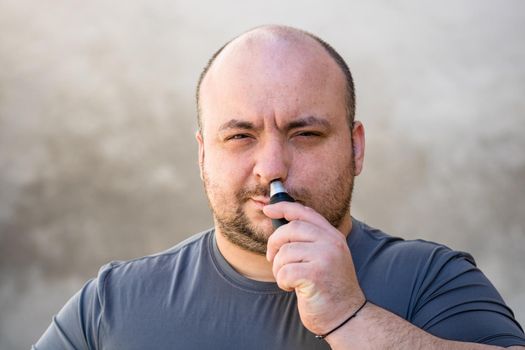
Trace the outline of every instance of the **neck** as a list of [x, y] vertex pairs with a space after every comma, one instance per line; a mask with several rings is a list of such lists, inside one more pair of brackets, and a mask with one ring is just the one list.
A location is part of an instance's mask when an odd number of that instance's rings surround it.
[[220, 252], [226, 260], [237, 272], [246, 277], [254, 280], [266, 282], [276, 282], [272, 272], [272, 264], [266, 260], [266, 256], [255, 253], [244, 249], [229, 241], [220, 231], [216, 225], [216, 231], [215, 229], [217, 244]]
[[[229, 241], [220, 231], [216, 226], [215, 234], [218, 248], [220, 252], [226, 260], [237, 272], [246, 277], [254, 280], [266, 282], [276, 282], [272, 272], [272, 264], [266, 260], [266, 256], [255, 253], [244, 249]], [[352, 228], [352, 221], [349, 213], [343, 220], [341, 224], [338, 228], [343, 235], [347, 236], [350, 232]]]

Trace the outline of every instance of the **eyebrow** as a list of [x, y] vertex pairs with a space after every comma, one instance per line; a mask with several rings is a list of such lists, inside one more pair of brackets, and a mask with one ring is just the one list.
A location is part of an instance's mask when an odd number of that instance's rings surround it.
[[[331, 126], [330, 122], [323, 118], [312, 116], [306, 116], [308, 117], [299, 118], [291, 121], [284, 126], [284, 129], [287, 131], [308, 126], [321, 126], [326, 128], [330, 128]], [[219, 131], [223, 131], [231, 129], [238, 129], [253, 130], [257, 129], [252, 122], [235, 119], [231, 119], [219, 127]]]
[[219, 131], [222, 131], [230, 129], [241, 129], [254, 130], [255, 128], [254, 124], [248, 121], [245, 121], [236, 119], [232, 119], [227, 122], [223, 124], [219, 127]]
[[326, 128], [330, 128], [331, 126], [330, 122], [326, 119], [313, 116], [308, 116], [306, 117], [297, 119], [290, 122], [286, 125], [285, 129], [288, 130], [309, 126], [321, 126]]

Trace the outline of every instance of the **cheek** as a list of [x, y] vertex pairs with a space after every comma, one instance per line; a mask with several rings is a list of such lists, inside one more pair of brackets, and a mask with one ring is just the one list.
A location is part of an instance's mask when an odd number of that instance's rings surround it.
[[[212, 152], [207, 152], [204, 158], [203, 166], [204, 170], [207, 174], [209, 180], [220, 187], [227, 187], [232, 186], [243, 181], [243, 180], [249, 173], [249, 162], [241, 157], [237, 156], [234, 157], [227, 153], [215, 150]], [[209, 149], [213, 149], [211, 146]]]
[[341, 144], [347, 144], [342, 142], [338, 144], [328, 145], [315, 152], [300, 152], [294, 154], [290, 176], [290, 180], [298, 186], [304, 186], [311, 189], [312, 193], [318, 190], [322, 192], [327, 187], [331, 187], [340, 178], [341, 174], [347, 174], [351, 165], [351, 158], [352, 156], [349, 143], [346, 150]]
[[303, 178], [316, 178], [321, 181], [325, 176], [337, 170], [341, 165], [348, 158], [343, 155], [336, 149], [325, 147], [313, 151], [294, 152], [291, 170], [291, 173], [296, 176]]

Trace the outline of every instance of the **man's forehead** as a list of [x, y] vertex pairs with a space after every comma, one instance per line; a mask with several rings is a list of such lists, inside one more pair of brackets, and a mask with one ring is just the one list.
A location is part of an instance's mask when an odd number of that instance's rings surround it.
[[[202, 82], [200, 94], [202, 99], [200, 107], [202, 122], [213, 120], [220, 115], [221, 123], [237, 115], [264, 115], [276, 113], [286, 109], [287, 114], [304, 115], [311, 112], [315, 115], [321, 115], [326, 111], [316, 111], [317, 101], [330, 99], [332, 103], [345, 110], [346, 80], [339, 66], [320, 44], [302, 31], [285, 27], [263, 27], [244, 34], [231, 42], [216, 58]], [[218, 121], [211, 122], [216, 126]]]
[[214, 59], [202, 81], [202, 87], [206, 86], [214, 77], [221, 78], [226, 74], [236, 74], [245, 79], [247, 75], [256, 73], [255, 69], [259, 68], [259, 73], [269, 72], [271, 70], [280, 69], [283, 75], [301, 69], [308, 69], [313, 70], [320, 67], [327, 71], [331, 70], [333, 74], [339, 74], [343, 80], [344, 75], [333, 58], [320, 43], [308, 34], [298, 29], [282, 26], [265, 26], [254, 29], [243, 34], [228, 43]]

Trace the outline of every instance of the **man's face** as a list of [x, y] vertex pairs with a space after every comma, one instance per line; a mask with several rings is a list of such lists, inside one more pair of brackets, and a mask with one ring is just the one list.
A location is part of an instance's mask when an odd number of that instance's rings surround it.
[[263, 214], [262, 209], [269, 201], [269, 183], [275, 179], [281, 179], [290, 194], [298, 201], [318, 211], [336, 228], [345, 220], [349, 220], [349, 209], [355, 166], [352, 155], [352, 136], [346, 117], [344, 76], [337, 66], [321, 47], [289, 47], [289, 43], [251, 44], [243, 49], [234, 43], [221, 54], [208, 73], [201, 87], [202, 134], [198, 133], [201, 173], [218, 232], [240, 247], [261, 254], [265, 253], [267, 240], [273, 231], [271, 220]]

